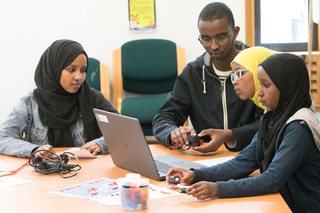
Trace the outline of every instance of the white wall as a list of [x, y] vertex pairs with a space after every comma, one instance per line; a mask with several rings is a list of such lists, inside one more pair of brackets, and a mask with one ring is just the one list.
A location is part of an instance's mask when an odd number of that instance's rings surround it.
[[[33, 78], [35, 68], [42, 53], [54, 40], [65, 38], [75, 40], [83, 45], [89, 56], [94, 57], [109, 66], [112, 77], [112, 51], [120, 47], [122, 43], [130, 40], [144, 38], [162, 38], [171, 40], [186, 49], [187, 62], [191, 61], [205, 51], [197, 40], [198, 35], [197, 22], [198, 15], [203, 7], [213, 1], [209, 0], [156, 0], [156, 19], [157, 29], [148, 31], [132, 31], [128, 29], [128, 0], [17, 0], [8, 1], [0, 0], [0, 7], [0, 98], [1, 104], [0, 123], [4, 121], [14, 105], [21, 96], [35, 87]], [[236, 23], [241, 29], [238, 39], [245, 41], [245, 0], [221, 0], [233, 10]]]

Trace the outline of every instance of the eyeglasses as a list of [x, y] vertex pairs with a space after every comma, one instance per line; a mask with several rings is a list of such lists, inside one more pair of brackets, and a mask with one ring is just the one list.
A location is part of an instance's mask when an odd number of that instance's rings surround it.
[[212, 38], [208, 36], [203, 36], [199, 35], [198, 39], [200, 43], [204, 46], [211, 46], [212, 44], [213, 39], [216, 43], [220, 45], [223, 44], [227, 43], [228, 39], [227, 38], [232, 34], [230, 33], [234, 30], [232, 29], [227, 33], [222, 33], [217, 35], [213, 38]]
[[243, 74], [242, 72], [245, 72], [249, 70], [247, 69], [239, 69], [237, 70], [233, 73], [232, 73], [230, 77], [232, 78], [230, 78], [232, 83], [236, 80], [238, 81], [242, 79], [241, 78]]

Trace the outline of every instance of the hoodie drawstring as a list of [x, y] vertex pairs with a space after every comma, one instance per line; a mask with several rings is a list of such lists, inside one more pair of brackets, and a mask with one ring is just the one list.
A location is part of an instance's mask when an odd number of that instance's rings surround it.
[[203, 87], [203, 93], [206, 94], [206, 88], [205, 73], [205, 65], [203, 65], [202, 79]]

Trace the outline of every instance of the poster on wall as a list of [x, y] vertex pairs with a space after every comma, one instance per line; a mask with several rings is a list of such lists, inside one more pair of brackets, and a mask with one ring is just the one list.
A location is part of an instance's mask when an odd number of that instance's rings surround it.
[[128, 0], [129, 4], [129, 29], [132, 30], [157, 29], [156, 28], [155, 5], [155, 0]]

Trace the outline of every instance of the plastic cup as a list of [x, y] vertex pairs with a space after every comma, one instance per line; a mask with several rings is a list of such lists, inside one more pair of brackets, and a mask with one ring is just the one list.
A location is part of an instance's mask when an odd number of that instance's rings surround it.
[[141, 178], [140, 174], [126, 174], [126, 177], [117, 179], [117, 182], [119, 189], [122, 209], [127, 210], [133, 211], [138, 210], [143, 210], [148, 208], [149, 190], [149, 180], [147, 179]]

